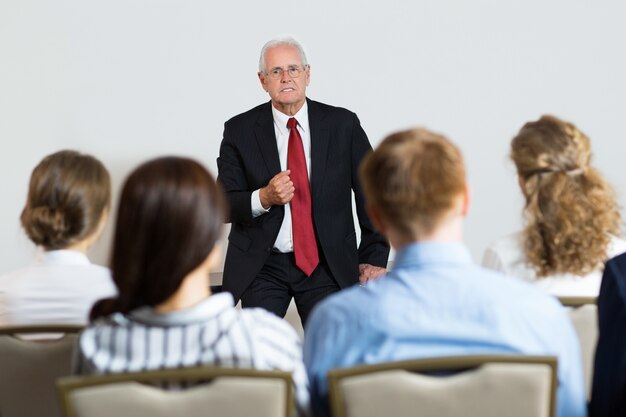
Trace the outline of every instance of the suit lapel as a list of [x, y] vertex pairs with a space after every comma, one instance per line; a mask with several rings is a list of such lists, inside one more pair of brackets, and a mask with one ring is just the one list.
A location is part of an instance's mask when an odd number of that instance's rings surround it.
[[260, 149], [261, 154], [268, 170], [272, 177], [281, 171], [280, 162], [276, 140], [271, 107], [271, 103], [268, 102], [265, 106], [263, 106], [255, 128], [255, 136]]
[[310, 177], [311, 193], [313, 200], [315, 200], [321, 188], [325, 171], [330, 137], [329, 128], [326, 122], [324, 112], [317, 102], [307, 99], [308, 105], [309, 121], [309, 125], [311, 137], [311, 173]]

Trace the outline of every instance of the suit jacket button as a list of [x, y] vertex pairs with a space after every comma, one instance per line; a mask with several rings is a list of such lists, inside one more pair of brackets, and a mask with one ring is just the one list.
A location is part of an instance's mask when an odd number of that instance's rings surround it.
[[271, 247], [267, 247], [266, 250], [267, 253], [270, 253], [272, 249]]

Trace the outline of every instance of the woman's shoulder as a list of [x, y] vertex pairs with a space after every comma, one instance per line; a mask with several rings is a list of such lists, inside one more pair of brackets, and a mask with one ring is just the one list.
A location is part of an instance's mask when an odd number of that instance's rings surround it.
[[91, 322], [80, 332], [78, 344], [81, 352], [91, 355], [97, 351], [108, 350], [110, 346], [110, 337], [120, 329], [128, 326], [124, 315], [117, 313], [111, 315], [99, 318]]
[[113, 314], [95, 319], [86, 326], [82, 334], [84, 334], [90, 330], [95, 331], [100, 331], [107, 328], [127, 327], [131, 323], [127, 316], [121, 313], [113, 313]]

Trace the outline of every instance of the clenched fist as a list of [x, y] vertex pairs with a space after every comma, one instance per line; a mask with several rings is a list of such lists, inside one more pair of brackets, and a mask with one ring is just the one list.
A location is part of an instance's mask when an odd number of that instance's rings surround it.
[[266, 209], [274, 205], [284, 205], [290, 202], [294, 195], [295, 188], [289, 176], [291, 170], [287, 170], [279, 173], [270, 180], [267, 186], [260, 189], [259, 195], [262, 206]]

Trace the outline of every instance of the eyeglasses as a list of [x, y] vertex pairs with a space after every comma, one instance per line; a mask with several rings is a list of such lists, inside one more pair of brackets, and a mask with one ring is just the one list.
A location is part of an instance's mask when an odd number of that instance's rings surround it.
[[[301, 74], [307, 67], [303, 67], [292, 65], [287, 68], [288, 75], [292, 78], [298, 78]], [[285, 71], [283, 68], [277, 67], [265, 73], [272, 79], [277, 79], [282, 78]]]

